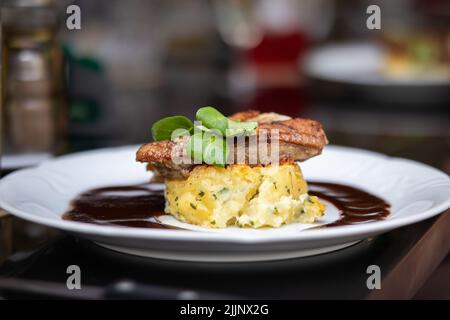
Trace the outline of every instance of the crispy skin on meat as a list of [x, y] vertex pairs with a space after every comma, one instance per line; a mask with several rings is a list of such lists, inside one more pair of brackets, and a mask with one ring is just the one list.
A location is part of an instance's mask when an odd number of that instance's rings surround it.
[[239, 112], [232, 115], [227, 118], [238, 121], [252, 121], [256, 117], [260, 114], [260, 112], [255, 110], [246, 110], [248, 111]]
[[251, 110], [237, 113], [228, 118], [239, 121], [257, 121], [259, 125], [258, 130], [268, 129], [269, 134], [271, 129], [279, 129], [280, 155], [281, 160], [303, 161], [313, 156], [320, 154], [322, 149], [328, 142], [326, 136], [320, 123], [313, 120], [298, 118], [293, 119], [288, 116], [282, 115], [275, 113], [261, 113], [259, 111]]
[[181, 159], [181, 157], [186, 156], [185, 151], [189, 138], [185, 136], [173, 141], [168, 140], [153, 142], [142, 145], [138, 150], [136, 156], [136, 160], [142, 162], [148, 162], [147, 169], [154, 172], [153, 181], [162, 181], [166, 178], [171, 179], [183, 179], [188, 176], [193, 166], [192, 164], [174, 163], [172, 156], [174, 155]]
[[271, 112], [269, 113], [260, 113], [259, 111], [251, 110], [250, 110], [242, 112], [236, 113], [230, 116], [229, 118], [233, 120], [240, 121], [255, 121], [259, 123], [259, 124], [266, 123], [270, 123], [276, 121], [281, 121], [291, 119], [291, 117]]
[[[258, 126], [258, 131], [266, 129], [270, 132], [270, 130], [277, 129], [279, 130], [279, 138], [280, 144], [284, 143], [288, 143], [312, 149], [310, 154], [319, 154], [328, 141], [320, 123], [316, 121], [307, 119], [296, 118], [282, 121], [277, 121], [270, 123], [263, 123]], [[305, 160], [310, 157], [302, 157], [291, 160]]]
[[166, 141], [158, 141], [147, 143], [143, 145], [138, 149], [137, 154], [136, 160], [142, 162], [155, 162], [159, 163], [163, 165], [170, 165], [172, 162], [171, 154], [172, 156], [172, 149], [175, 145], [175, 141], [164, 140]]
[[[257, 111], [247, 111], [232, 115], [230, 119], [241, 121], [258, 121], [258, 125], [257, 134], [261, 134], [262, 130], [266, 130], [270, 142], [271, 129], [277, 129], [279, 133], [279, 148], [280, 162], [303, 161], [320, 153], [328, 141], [320, 123], [313, 120], [298, 118], [292, 118], [282, 115], [274, 113], [261, 113]], [[177, 164], [172, 161], [172, 154], [176, 154], [181, 157], [185, 149], [188, 138], [184, 137], [176, 141], [163, 141], [148, 143], [141, 146], [137, 152], [136, 161], [149, 162], [149, 168], [156, 173], [157, 180], [163, 177], [174, 179], [186, 178], [194, 165], [184, 164]], [[245, 163], [249, 163], [249, 149], [247, 146], [246, 151]], [[254, 153], [257, 149], [250, 151]], [[236, 147], [234, 153], [236, 153]]]

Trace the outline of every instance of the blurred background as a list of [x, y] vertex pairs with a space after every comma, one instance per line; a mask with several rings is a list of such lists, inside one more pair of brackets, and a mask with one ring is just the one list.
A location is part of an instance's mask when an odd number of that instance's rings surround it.
[[[2, 168], [4, 173], [20, 167], [32, 165], [53, 156], [87, 149], [141, 143], [151, 140], [150, 128], [154, 121], [168, 115], [183, 114], [192, 118], [197, 108], [208, 105], [215, 106], [225, 114], [247, 109], [255, 109], [317, 119], [322, 122], [332, 144], [360, 147], [420, 161], [450, 172], [450, 1], [436, 0], [357, 1], [353, 0], [187, 0], [180, 1], [145, 0], [3, 0], [1, 9], [2, 35], [2, 104], [1, 108]], [[68, 30], [66, 8], [73, 3], [81, 8], [81, 30]], [[365, 23], [370, 15], [365, 10], [374, 3], [381, 8], [381, 30], [369, 30]]]

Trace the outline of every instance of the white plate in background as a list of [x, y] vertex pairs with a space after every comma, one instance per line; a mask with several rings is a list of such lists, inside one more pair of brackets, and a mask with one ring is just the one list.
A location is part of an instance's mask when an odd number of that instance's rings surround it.
[[385, 62], [387, 53], [385, 48], [373, 42], [345, 42], [343, 43], [329, 44], [315, 48], [309, 53], [304, 62], [304, 67], [307, 74], [311, 77], [331, 81], [358, 85], [381, 86], [422, 86], [450, 85], [450, 76], [443, 72], [439, 74], [422, 72], [420, 75], [412, 76], [407, 75], [394, 77], [383, 74], [382, 72]]

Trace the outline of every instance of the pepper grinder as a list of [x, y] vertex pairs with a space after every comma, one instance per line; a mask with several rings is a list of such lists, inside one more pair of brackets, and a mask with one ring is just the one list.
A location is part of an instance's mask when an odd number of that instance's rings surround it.
[[64, 132], [65, 124], [65, 105], [63, 97], [62, 56], [57, 40], [57, 10], [53, 0], [22, 0], [20, 1], [4, 1], [2, 8], [3, 31], [2, 48], [2, 79], [4, 84], [3, 93], [3, 131], [5, 135], [4, 144], [4, 152], [8, 155], [20, 155], [41, 154], [52, 154], [56, 152]]

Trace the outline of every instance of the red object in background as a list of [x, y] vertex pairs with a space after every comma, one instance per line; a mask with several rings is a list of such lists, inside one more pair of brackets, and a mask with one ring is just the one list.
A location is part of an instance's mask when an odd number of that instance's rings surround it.
[[309, 104], [309, 98], [308, 93], [301, 85], [302, 80], [299, 62], [305, 54], [309, 44], [309, 40], [307, 35], [299, 30], [293, 30], [289, 32], [279, 33], [266, 33], [259, 45], [254, 48], [247, 51], [245, 56], [248, 64], [252, 66], [256, 72], [257, 84], [253, 97], [249, 103], [245, 105], [243, 109], [255, 109], [264, 112], [276, 112], [294, 117], [302, 115]]
[[291, 116], [292, 117], [298, 117], [304, 114], [310, 104], [310, 98], [308, 92], [304, 88], [294, 87], [270, 87], [268, 88], [263, 88], [257, 89], [253, 98], [247, 105], [243, 106], [242, 110], [247, 110], [249, 109], [258, 110], [262, 112], [274, 112]]
[[287, 33], [266, 33], [259, 45], [247, 51], [247, 55], [249, 62], [254, 65], [277, 64], [293, 64], [297, 65], [299, 60], [306, 51], [309, 41], [307, 35], [299, 31], [294, 31]]

